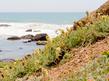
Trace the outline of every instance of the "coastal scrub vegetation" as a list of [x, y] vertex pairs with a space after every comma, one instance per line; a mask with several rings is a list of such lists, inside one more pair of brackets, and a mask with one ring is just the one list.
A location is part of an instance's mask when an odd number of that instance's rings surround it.
[[[69, 56], [69, 52], [71, 49], [72, 48], [77, 48], [81, 46], [86, 46], [90, 44], [92, 44], [98, 41], [103, 39], [107, 36], [109, 35], [109, 17], [105, 16], [102, 16], [99, 21], [95, 22], [96, 23], [85, 27], [80, 28], [75, 31], [71, 31], [70, 29], [66, 32], [62, 31], [62, 34], [56, 38], [52, 41], [47, 44], [42, 54], [41, 55], [43, 59], [44, 58], [45, 59], [43, 63], [45, 65], [57, 64], [60, 60], [64, 60], [62, 59], [66, 57], [63, 56]], [[43, 53], [46, 56], [44, 57], [43, 57]]]
[[[94, 44], [96, 42], [105, 38], [109, 35], [109, 17], [107, 16], [101, 16], [100, 19], [93, 24], [83, 27], [76, 29], [78, 30], [67, 29], [67, 31], [66, 32], [62, 30], [60, 35], [53, 39], [50, 39], [48, 36], [47, 39], [48, 39], [47, 44], [44, 49], [38, 49], [34, 51], [32, 55], [28, 55], [26, 56], [21, 60], [17, 60], [14, 62], [0, 62], [0, 81], [14, 81], [18, 78], [21, 78], [25, 76], [28, 76], [34, 73], [34, 72], [38, 72], [41, 68], [49, 68], [54, 67], [60, 64], [60, 63], [63, 64], [69, 60], [71, 55], [72, 55], [70, 52], [72, 48], [84, 47], [90, 44]], [[104, 56], [102, 57], [101, 57], [88, 64], [87, 66], [80, 71], [78, 71], [75, 75], [74, 73], [71, 79], [72, 80], [68, 79], [68, 81], [87, 81], [86, 79], [93, 76], [94, 80], [98, 81], [101, 79], [102, 81], [106, 81], [101, 77], [104, 77], [105, 73], [107, 75], [109, 72], [109, 58], [105, 56]], [[108, 55], [108, 52], [104, 53], [104, 54]], [[96, 67], [96, 69], [94, 70], [92, 69]], [[101, 67], [106, 66], [103, 68]], [[99, 64], [98, 62], [99, 60]]]
[[109, 54], [107, 51], [102, 54], [104, 55], [100, 55], [99, 58], [97, 58], [90, 62], [85, 66], [81, 68], [80, 69], [80, 70], [72, 74], [71, 75], [69, 78], [64, 80], [65, 81], [109, 81], [109, 57], [107, 55]]

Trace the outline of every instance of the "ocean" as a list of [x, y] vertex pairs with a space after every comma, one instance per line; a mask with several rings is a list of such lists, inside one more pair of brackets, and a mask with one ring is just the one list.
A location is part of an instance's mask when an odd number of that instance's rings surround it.
[[[64, 29], [69, 25], [73, 25], [73, 22], [78, 20], [83, 17], [84, 17], [85, 14], [83, 13], [76, 12], [72, 13], [0, 13], [0, 24], [2, 24], [0, 27], [0, 60], [5, 59], [20, 59], [24, 57], [25, 55], [30, 54], [36, 49], [45, 47], [43, 46], [36, 45], [36, 42], [27, 43], [23, 43], [24, 41], [24, 40], [8, 41], [6, 37], [16, 36], [20, 36], [29, 34], [34, 35], [32, 34], [36, 35], [38, 33], [46, 33], [52, 37], [56, 35], [57, 35], [56, 32], [57, 29]], [[24, 32], [28, 29], [32, 29], [34, 31], [30, 32]], [[9, 25], [9, 27], [2, 26], [4, 24]], [[35, 32], [35, 31], [39, 31], [40, 32]]]
[[41, 12], [35, 13], [36, 12], [32, 13], [34, 12], [28, 13], [30, 12], [26, 13], [28, 12], [23, 13], [19, 12], [20, 13], [17, 13], [13, 12], [15, 13], [9, 12], [11, 13], [0, 13], [0, 22], [22, 22], [20, 23], [25, 22], [30, 22], [28, 23], [33, 22], [47, 23], [52, 24], [71, 24], [75, 21], [76, 21], [81, 18], [86, 14], [82, 12], [67, 12], [63, 13], [65, 12], [60, 13], [56, 12], [55, 13], [51, 12], [51, 13], [46, 12], [42, 12], [41, 14]]

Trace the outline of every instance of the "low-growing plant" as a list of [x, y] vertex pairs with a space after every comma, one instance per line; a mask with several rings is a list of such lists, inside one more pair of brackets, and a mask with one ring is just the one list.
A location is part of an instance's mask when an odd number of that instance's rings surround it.
[[84, 67], [80, 68], [81, 69], [75, 72], [77, 73], [71, 73], [73, 74], [69, 76], [71, 77], [67, 77], [69, 78], [64, 80], [67, 81], [91, 81], [89, 80], [94, 81], [108, 81], [109, 79], [109, 75], [108, 77], [109, 73], [109, 58], [106, 57], [108, 56], [102, 56], [98, 58], [97, 58], [90, 62], [86, 65]]
[[102, 54], [107, 56], [109, 59], [109, 51], [106, 51], [102, 53]]
[[79, 28], [75, 31], [70, 33], [66, 38], [65, 43], [65, 45], [68, 45], [66, 46], [70, 48], [74, 47], [85, 46], [90, 43], [93, 43], [104, 38], [109, 35], [109, 17], [107, 16], [102, 16], [99, 21], [95, 22], [95, 23], [85, 27]]

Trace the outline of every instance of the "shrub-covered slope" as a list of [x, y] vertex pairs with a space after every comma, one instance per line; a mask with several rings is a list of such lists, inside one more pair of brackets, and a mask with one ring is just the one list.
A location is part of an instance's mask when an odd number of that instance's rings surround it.
[[[32, 78], [36, 80], [34, 81], [37, 81], [38, 77], [40, 76], [41, 79], [45, 81], [49, 80], [50, 79], [52, 81], [52, 77], [55, 77], [54, 73], [59, 71], [59, 76], [55, 79], [58, 80], [58, 77], [61, 76], [61, 70], [64, 71], [63, 68], [60, 69], [56, 71], [55, 69], [71, 61], [73, 61], [73, 54], [76, 54], [72, 52], [72, 50], [81, 48], [82, 47], [86, 47], [88, 45], [95, 44], [95, 43], [108, 37], [109, 33], [109, 17], [107, 16], [102, 16], [100, 19], [93, 24], [82, 28], [80, 28], [75, 31], [73, 31], [70, 29], [69, 28], [67, 32], [62, 31], [62, 34], [57, 37], [56, 38], [52, 40], [48, 38], [48, 43], [43, 50], [37, 50], [31, 55], [26, 56], [21, 60], [19, 60], [15, 62], [3, 63], [5, 62], [0, 62], [0, 81], [14, 81], [19, 78], [21, 78], [21, 81], [25, 81], [28, 80], [29, 76], [32, 75], [34, 76]], [[67, 74], [67, 70], [69, 71], [69, 69], [66, 69], [65, 73]], [[80, 55], [79, 57], [81, 56], [81, 53], [76, 56]], [[80, 60], [78, 59], [80, 58], [76, 58], [76, 60]], [[73, 65], [71, 68], [73, 69]], [[88, 62], [89, 61], [85, 62], [88, 63]], [[55, 67], [55, 68], [52, 67], [56, 66]], [[72, 65], [67, 65], [70, 66]], [[52, 70], [49, 69], [51, 68]], [[83, 58], [85, 58], [84, 56]], [[89, 60], [91, 60], [90, 58]], [[61, 78], [63, 78], [62, 76]], [[49, 76], [50, 75], [52, 76]], [[26, 77], [28, 78], [25, 78]]]
[[[90, 15], [90, 17], [87, 13], [87, 16], [84, 21], [84, 19], [79, 21], [79, 28], [78, 26], [78, 22], [77, 24], [74, 28], [76, 27], [76, 30], [69, 29], [68, 28], [66, 32], [62, 30], [60, 35], [53, 39], [50, 39], [48, 36], [47, 39], [48, 39], [47, 44], [44, 49], [39, 49], [34, 51], [32, 55], [28, 55], [26, 56], [21, 60], [17, 60], [14, 62], [0, 62], [0, 81], [108, 81], [109, 75], [109, 52], [108, 54], [109, 46], [109, 21], [108, 6], [109, 0], [108, 2], [96, 11], [97, 15]], [[106, 8], [104, 7], [107, 6]], [[100, 13], [103, 12], [102, 14]], [[83, 23], [85, 22], [86, 24]]]

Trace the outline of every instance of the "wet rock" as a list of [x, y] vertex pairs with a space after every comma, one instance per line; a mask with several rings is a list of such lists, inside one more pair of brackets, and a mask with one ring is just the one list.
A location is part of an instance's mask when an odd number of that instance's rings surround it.
[[30, 40], [32, 41], [46, 41], [48, 39], [45, 37], [49, 36], [45, 33], [41, 33], [43, 34], [38, 34], [34, 36], [35, 37]]
[[0, 27], [9, 27], [11, 25], [5, 24], [0, 24]]
[[27, 32], [32, 32], [32, 29], [28, 29], [28, 30], [25, 31]]
[[33, 41], [30, 40], [26, 40], [28, 41], [23, 41], [23, 43], [28, 43]]
[[3, 51], [1, 50], [0, 50], [1, 53]]
[[[32, 35], [26, 35], [21, 37], [21, 39], [30, 39], [27, 41], [22, 42], [25, 43], [26, 43], [34, 41], [47, 41], [46, 35], [47, 37], [48, 35], [44, 33], [41, 34], [38, 34], [34, 36]], [[41, 44], [46, 44], [44, 42]], [[37, 44], [38, 44], [38, 43], [37, 42]]]
[[18, 49], [22, 50], [24, 48], [21, 47]]
[[21, 38], [16, 36], [12, 36], [12, 37], [7, 38], [7, 40], [20, 40]]

